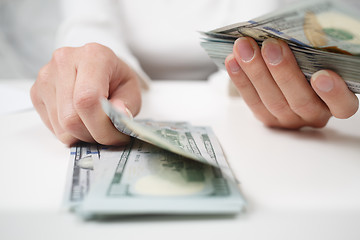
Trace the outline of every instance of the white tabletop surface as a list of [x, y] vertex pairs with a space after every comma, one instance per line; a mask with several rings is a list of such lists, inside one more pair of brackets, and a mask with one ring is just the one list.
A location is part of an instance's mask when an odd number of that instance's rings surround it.
[[[103, 222], [85, 221], [61, 208], [65, 184], [69, 155], [69, 149], [57, 140], [43, 124], [34, 110], [18, 111], [0, 115], [0, 239], [140, 239], [317, 239], [360, 239], [360, 113], [347, 120], [331, 119], [327, 127], [320, 129], [304, 129], [300, 131], [275, 130], [264, 127], [253, 116], [241, 98], [228, 97], [225, 84], [218, 82], [159, 81], [152, 84], [151, 90], [143, 94], [143, 109], [138, 117], [159, 120], [189, 121], [191, 124], [211, 126], [218, 138], [237, 177], [241, 183], [240, 187], [248, 203], [246, 211], [235, 216], [157, 216], [125, 217]], [[0, 88], [13, 87], [28, 92], [32, 81], [0, 81]], [[4, 108], [17, 99], [0, 102], [0, 109]]]

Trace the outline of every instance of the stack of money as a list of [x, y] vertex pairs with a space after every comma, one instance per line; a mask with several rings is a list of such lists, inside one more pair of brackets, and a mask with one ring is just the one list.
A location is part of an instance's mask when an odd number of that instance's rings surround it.
[[201, 44], [208, 54], [220, 68], [225, 68], [224, 63], [225, 59], [233, 50], [233, 45], [235, 40], [240, 37], [246, 36], [254, 38], [260, 47], [265, 39], [270, 38], [276, 38], [287, 42], [294, 54], [299, 66], [307, 78], [310, 79], [311, 75], [317, 71], [323, 69], [329, 69], [338, 73], [348, 85], [349, 89], [356, 93], [360, 93], [360, 13], [346, 6], [342, 2], [330, 1], [301, 1], [301, 2], [250, 21], [231, 25], [220, 28], [207, 32], [201, 33], [205, 36]]
[[70, 160], [65, 198], [65, 205], [84, 218], [99, 218], [115, 215], [173, 214], [234, 214], [240, 212], [244, 206], [245, 202], [239, 190], [238, 183], [229, 166], [220, 145], [211, 129], [207, 127], [196, 127], [184, 122], [159, 122], [148, 120], [133, 120], [115, 110], [109, 101], [103, 100], [103, 106], [104, 110], [118, 130], [133, 137], [128, 145], [120, 147], [113, 147], [83, 143], [77, 145], [71, 148]]

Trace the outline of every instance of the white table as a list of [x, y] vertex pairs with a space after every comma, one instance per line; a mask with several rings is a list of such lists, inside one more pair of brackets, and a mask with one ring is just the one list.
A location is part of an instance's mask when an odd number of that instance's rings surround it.
[[[166, 216], [127, 217], [105, 222], [87, 222], [68, 212], [61, 209], [69, 155], [69, 149], [58, 141], [46, 128], [34, 110], [8, 114], [0, 116], [0, 146], [1, 150], [0, 171], [0, 239], [130, 239], [309, 239], [360, 239], [360, 113], [347, 120], [331, 119], [327, 127], [319, 130], [307, 129], [300, 131], [275, 130], [266, 128], [253, 117], [241, 98], [228, 98], [225, 84], [214, 82], [159, 81], [153, 84], [151, 90], [144, 94], [142, 111], [138, 118], [152, 118], [158, 120], [184, 120], [196, 125], [208, 125], [213, 128], [221, 143], [229, 161], [241, 184], [241, 188], [248, 203], [247, 212], [234, 216]], [[31, 81], [2, 81], [0, 86], [11, 85], [25, 89], [30, 89]], [[1, 102], [0, 107], [11, 103]]]

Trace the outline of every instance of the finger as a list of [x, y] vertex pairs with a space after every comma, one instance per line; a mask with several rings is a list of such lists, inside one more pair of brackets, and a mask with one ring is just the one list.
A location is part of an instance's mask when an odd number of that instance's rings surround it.
[[57, 114], [58, 112], [56, 106], [57, 105], [51, 104], [47, 101], [46, 100], [45, 105], [46, 109], [48, 113], [48, 118], [53, 129], [53, 131], [56, 137], [63, 143], [70, 146], [71, 145], [78, 141], [78, 139], [73, 136], [63, 129], [60, 124], [58, 120], [58, 116]]
[[284, 96], [275, 82], [266, 65], [261, 55], [261, 51], [257, 44], [253, 39], [243, 37], [236, 40], [234, 46], [234, 55], [237, 61], [254, 86], [260, 98], [268, 110], [282, 123], [288, 127], [296, 128], [298, 123], [301, 121], [300, 117], [293, 113]]
[[[104, 97], [108, 99], [110, 86], [113, 79], [120, 79], [123, 83], [127, 81], [126, 74], [127, 69], [124, 69], [124, 66], [117, 66], [117, 57], [109, 50], [104, 52], [104, 48], [94, 44], [89, 44], [84, 47], [84, 58], [86, 61], [79, 62], [78, 72], [75, 84], [74, 93], [74, 106], [81, 119], [96, 142], [107, 145], [120, 145], [129, 141], [129, 137], [119, 132], [113, 125], [107, 115], [103, 111], [99, 100]], [[113, 70], [119, 68], [123, 70], [120, 76], [115, 76]]]
[[77, 72], [76, 65], [76, 58], [75, 49], [71, 48], [62, 48], [54, 51], [52, 62], [56, 66], [57, 76], [58, 81], [56, 81], [56, 98], [59, 124], [64, 131], [75, 138], [87, 142], [95, 142], [88, 130], [86, 128], [81, 119], [77, 113], [73, 105], [73, 96], [76, 76]]
[[327, 122], [331, 114], [327, 107], [319, 97], [315, 93], [306, 79], [304, 75], [298, 66], [295, 58], [287, 44], [285, 42], [274, 39], [268, 39], [263, 42], [261, 52], [266, 64], [273, 78], [285, 97], [292, 111], [293, 111], [303, 119], [315, 127], [323, 127]]
[[321, 70], [312, 75], [311, 84], [313, 88], [319, 96], [326, 104], [329, 108], [333, 116], [344, 119], [344, 118], [348, 118], [356, 113], [358, 109], [359, 105], [359, 101], [355, 94], [350, 91], [347, 86], [343, 79], [338, 75], [332, 71], [326, 70]]
[[53, 74], [54, 69], [53, 69], [51, 64], [46, 64], [39, 72], [36, 81], [31, 89], [31, 97], [33, 104], [35, 108], [39, 114], [42, 120], [45, 124], [62, 142], [66, 144], [70, 144], [77, 140], [73, 138], [73, 137], [65, 133], [61, 127], [58, 123], [57, 118], [56, 101], [54, 100], [55, 92], [54, 84], [55, 78]]
[[[140, 84], [136, 74], [124, 63], [120, 59], [120, 64], [124, 67], [120, 68], [117, 68], [118, 72], [115, 73], [115, 76], [120, 76], [124, 79], [120, 79], [119, 77], [112, 79], [109, 92], [110, 92], [109, 97], [110, 101], [116, 106], [123, 110], [125, 113], [131, 117], [137, 115], [140, 109], [141, 105], [141, 99]], [[124, 71], [125, 68], [129, 75], [124, 76], [120, 71]], [[123, 80], [126, 79], [126, 81]]]
[[246, 75], [242, 70], [235, 58], [233, 54], [230, 54], [225, 61], [225, 66], [231, 79], [243, 98], [246, 103], [252, 111], [256, 117], [258, 119], [266, 125], [269, 126], [275, 126], [279, 124], [277, 119], [269, 112], [261, 100], [259, 96], [254, 87]]
[[60, 125], [58, 119], [58, 114], [56, 100], [55, 98], [56, 94], [54, 83], [56, 80], [56, 74], [54, 74], [54, 69], [51, 65], [47, 65], [39, 71], [39, 74], [37, 79], [36, 84], [33, 88], [34, 102], [38, 107], [37, 109], [42, 119], [46, 125], [59, 139], [61, 141], [66, 144], [70, 144], [75, 143], [76, 139], [67, 133]]
[[34, 106], [40, 117], [49, 130], [54, 133], [54, 130], [49, 119], [47, 109], [46, 111], [46, 107], [40, 96], [38, 82], [37, 80], [32, 87], [30, 93], [31, 99]]

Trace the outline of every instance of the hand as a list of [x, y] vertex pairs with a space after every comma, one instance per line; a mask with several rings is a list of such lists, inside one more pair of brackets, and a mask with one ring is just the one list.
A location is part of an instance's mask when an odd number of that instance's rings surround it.
[[118, 145], [126, 143], [130, 138], [117, 131], [107, 116], [103, 111], [99, 99], [102, 97], [108, 98], [116, 106], [123, 111], [134, 115], [138, 113], [141, 105], [141, 94], [136, 74], [108, 48], [99, 44], [91, 43], [77, 48], [73, 48], [67, 47], [56, 50], [50, 62], [41, 69], [35, 82], [31, 90], [31, 98], [34, 105], [40, 116], [48, 128], [65, 144], [70, 145], [79, 140], [87, 142], [96, 142], [106, 145]]
[[255, 116], [267, 126], [293, 129], [297, 129], [306, 126], [310, 126], [318, 128], [325, 126], [332, 115], [338, 118], [347, 118], [356, 113], [359, 104], [358, 99], [347, 87], [344, 81], [334, 72], [327, 70], [322, 70], [314, 74], [311, 79], [311, 86], [308, 82], [298, 66], [295, 58], [287, 44], [281, 40], [269, 39], [264, 41], [261, 50], [254, 40], [248, 37], [244, 37], [236, 40], [232, 54], [228, 56], [225, 62], [228, 73], [244, 100], [253, 112]]

